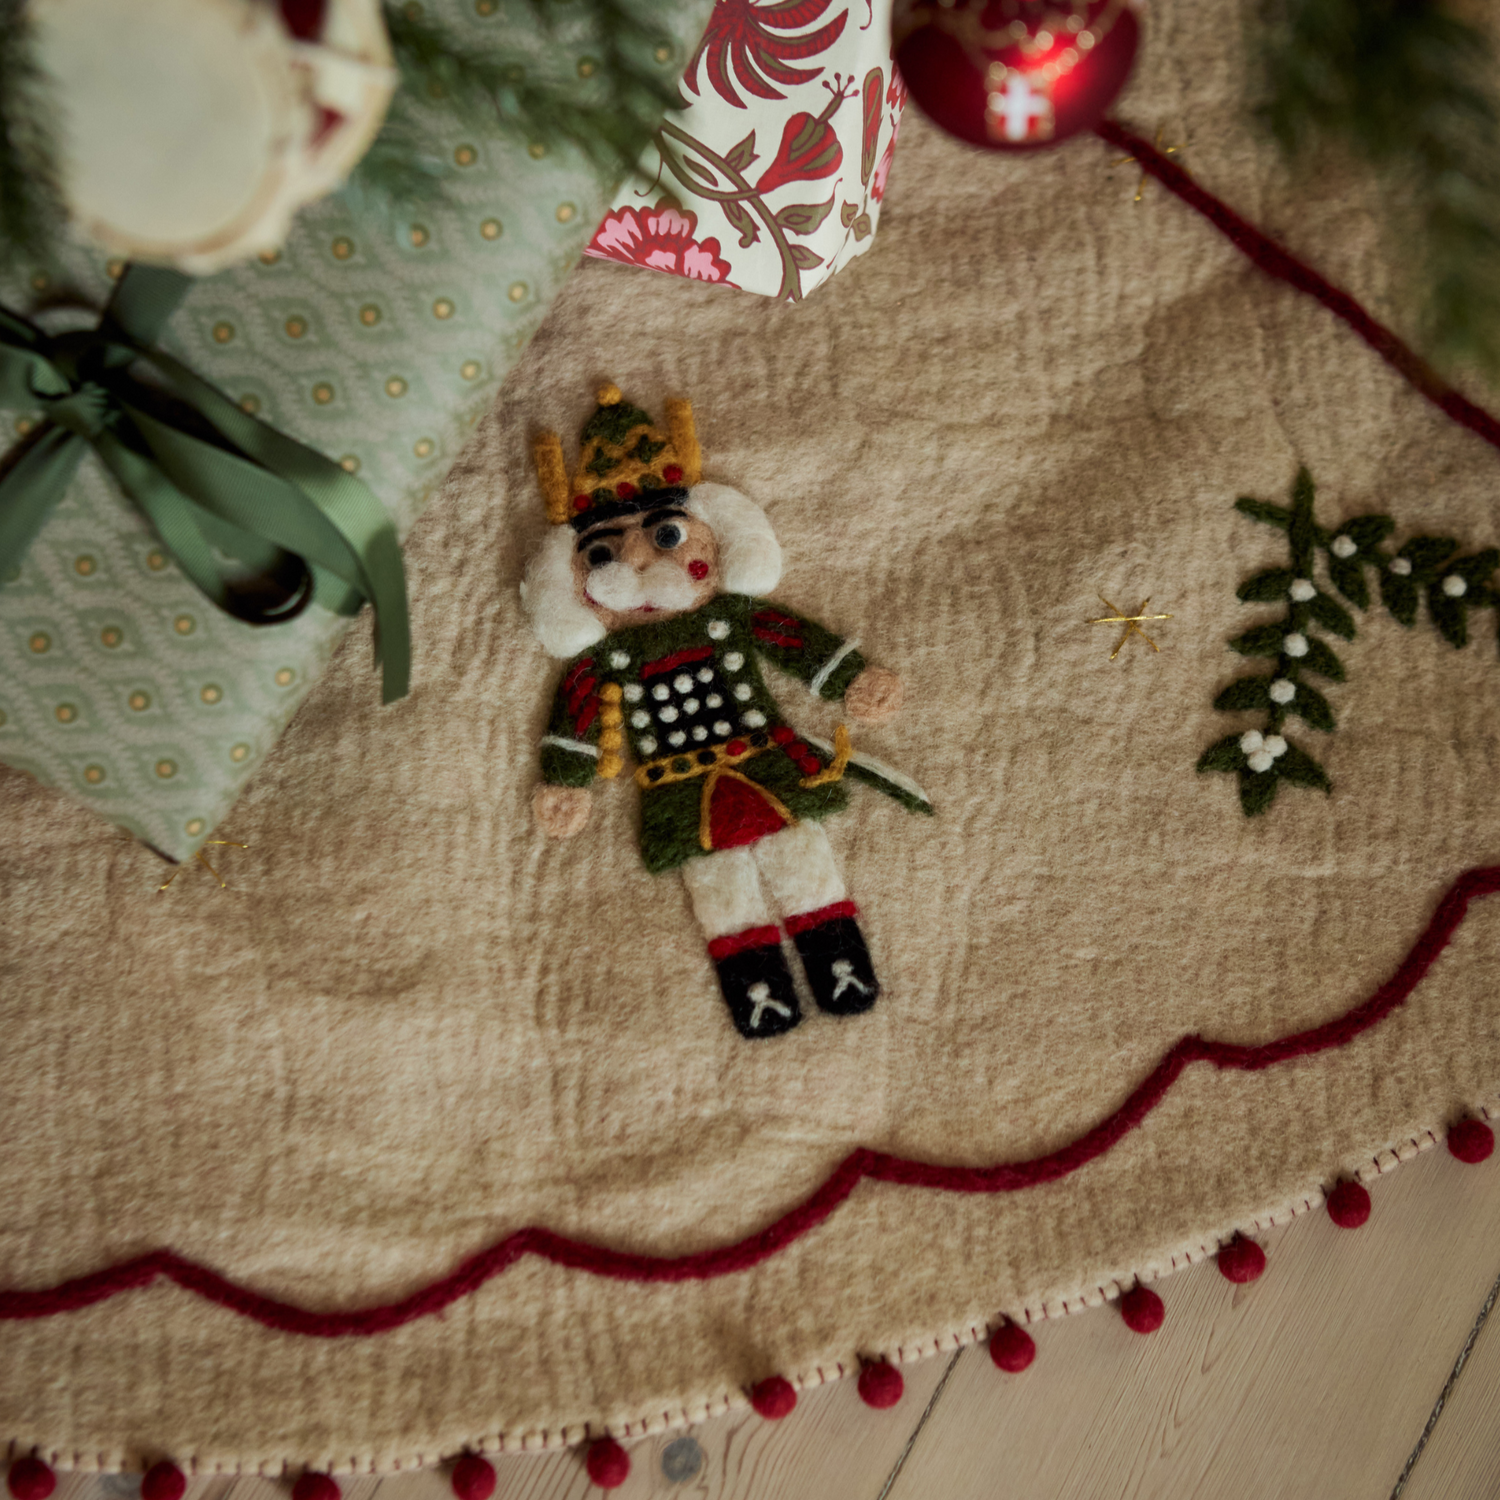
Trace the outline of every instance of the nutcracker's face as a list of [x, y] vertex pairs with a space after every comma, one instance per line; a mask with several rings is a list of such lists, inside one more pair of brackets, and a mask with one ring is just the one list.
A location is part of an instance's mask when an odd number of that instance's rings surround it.
[[583, 531], [577, 538], [572, 561], [575, 597], [610, 631], [662, 621], [699, 608], [721, 591], [719, 545], [708, 523], [676, 504], [666, 503], [655, 509], [604, 521]]

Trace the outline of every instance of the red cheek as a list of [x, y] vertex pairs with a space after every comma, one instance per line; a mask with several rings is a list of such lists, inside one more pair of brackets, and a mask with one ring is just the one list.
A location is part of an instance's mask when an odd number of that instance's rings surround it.
[[688, 572], [695, 581], [700, 581], [708, 576], [710, 569], [708, 563], [702, 560], [694, 560], [688, 564]]

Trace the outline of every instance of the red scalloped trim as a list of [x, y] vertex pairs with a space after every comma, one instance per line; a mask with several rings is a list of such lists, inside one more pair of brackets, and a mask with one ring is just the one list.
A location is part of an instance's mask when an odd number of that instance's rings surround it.
[[1500, 892], [1500, 865], [1471, 869], [1455, 880], [1396, 973], [1369, 998], [1334, 1021], [1255, 1046], [1213, 1042], [1194, 1034], [1181, 1038], [1114, 1113], [1068, 1145], [1031, 1160], [979, 1168], [936, 1166], [859, 1148], [806, 1200], [763, 1230], [731, 1245], [676, 1257], [630, 1254], [570, 1239], [539, 1227], [526, 1227], [474, 1256], [449, 1275], [398, 1302], [346, 1312], [313, 1311], [263, 1296], [166, 1249], [42, 1290], [0, 1292], [0, 1320], [36, 1319], [79, 1309], [164, 1278], [210, 1301], [277, 1330], [319, 1337], [371, 1336], [431, 1314], [472, 1293], [526, 1254], [537, 1254], [558, 1265], [623, 1280], [662, 1282], [711, 1278], [749, 1269], [825, 1221], [864, 1179], [970, 1193], [1015, 1191], [1058, 1179], [1102, 1155], [1144, 1120], [1190, 1063], [1208, 1062], [1219, 1068], [1253, 1071], [1344, 1045], [1398, 1008], [1417, 986], [1462, 923], [1473, 900]]
[[1452, 419], [1500, 449], [1500, 420], [1459, 393], [1397, 335], [1368, 314], [1353, 297], [1324, 278], [1199, 185], [1186, 170], [1150, 142], [1108, 118], [1096, 127], [1096, 134], [1114, 146], [1127, 150], [1142, 168], [1216, 226], [1242, 253], [1268, 274], [1315, 298], [1343, 321], [1426, 398]]

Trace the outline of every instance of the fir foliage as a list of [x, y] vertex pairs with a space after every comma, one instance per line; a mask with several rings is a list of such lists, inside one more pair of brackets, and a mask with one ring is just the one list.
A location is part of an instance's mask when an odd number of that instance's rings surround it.
[[[1342, 660], [1313, 631], [1314, 627], [1349, 641], [1357, 635], [1353, 614], [1314, 581], [1317, 561], [1321, 555], [1333, 590], [1352, 606], [1365, 611], [1373, 600], [1364, 570], [1374, 569], [1385, 609], [1403, 626], [1414, 627], [1424, 598], [1432, 626], [1455, 649], [1467, 645], [1471, 612], [1489, 607], [1500, 617], [1500, 588], [1492, 579], [1500, 563], [1500, 548], [1486, 548], [1464, 557], [1456, 539], [1417, 535], [1392, 552], [1383, 545], [1396, 528], [1393, 518], [1375, 513], [1353, 517], [1332, 531], [1317, 524], [1314, 513], [1315, 489], [1308, 470], [1299, 470], [1289, 507], [1245, 497], [1235, 503], [1240, 513], [1286, 532], [1292, 565], [1260, 571], [1238, 587], [1237, 596], [1246, 603], [1286, 602], [1281, 618], [1257, 625], [1229, 641], [1230, 648], [1249, 658], [1275, 658], [1271, 672], [1232, 680], [1213, 700], [1217, 711], [1265, 715], [1258, 731], [1247, 732], [1250, 744], [1279, 733], [1292, 715], [1310, 728], [1329, 733], [1337, 727], [1331, 704], [1304, 674], [1339, 683], [1347, 677]], [[1290, 741], [1266, 769], [1253, 769], [1243, 734], [1215, 741], [1199, 758], [1197, 770], [1235, 773], [1239, 777], [1242, 809], [1254, 816], [1270, 808], [1279, 782], [1331, 792], [1331, 782], [1320, 763]], [[1302, 636], [1301, 654], [1291, 655], [1286, 645], [1294, 636]]]
[[1269, 93], [1264, 116], [1282, 147], [1293, 159], [1307, 157], [1318, 144], [1336, 143], [1383, 173], [1391, 234], [1411, 272], [1423, 344], [1439, 363], [1471, 362], [1492, 379], [1500, 377], [1500, 94], [1494, 49], [1486, 31], [1457, 14], [1451, 0], [1269, 0], [1264, 54]]
[[444, 111], [477, 138], [498, 138], [536, 148], [577, 147], [598, 170], [622, 173], [638, 159], [667, 109], [679, 104], [676, 68], [667, 65], [676, 52], [645, 0], [527, 0], [545, 32], [553, 31], [560, 21], [574, 28], [582, 15], [589, 19], [589, 74], [581, 77], [576, 58], [559, 46], [556, 67], [539, 66], [533, 57], [501, 48], [476, 54], [414, 7], [388, 2], [382, 7], [401, 81], [380, 134], [351, 177], [345, 191], [363, 206], [411, 207], [442, 200], [451, 166], [431, 152], [433, 111]]
[[48, 121], [50, 111], [47, 82], [34, 60], [32, 26], [23, 0], [0, 0], [0, 252], [8, 259], [44, 260], [64, 220], [58, 173]]

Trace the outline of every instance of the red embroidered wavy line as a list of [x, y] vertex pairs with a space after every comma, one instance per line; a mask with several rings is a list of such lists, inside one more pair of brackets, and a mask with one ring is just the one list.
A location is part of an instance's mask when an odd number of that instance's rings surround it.
[[861, 1148], [852, 1153], [811, 1197], [760, 1232], [728, 1246], [677, 1257], [630, 1254], [569, 1239], [542, 1228], [525, 1228], [473, 1256], [453, 1273], [402, 1300], [381, 1306], [341, 1312], [313, 1311], [261, 1295], [166, 1249], [46, 1289], [0, 1293], [0, 1320], [36, 1319], [82, 1308], [164, 1278], [219, 1305], [277, 1330], [319, 1337], [371, 1336], [436, 1312], [471, 1293], [525, 1255], [539, 1255], [561, 1266], [624, 1280], [659, 1282], [711, 1278], [744, 1270], [773, 1255], [827, 1219], [865, 1179], [967, 1193], [1011, 1192], [1055, 1180], [1101, 1156], [1144, 1120], [1190, 1063], [1206, 1062], [1219, 1068], [1253, 1071], [1343, 1045], [1382, 1020], [1412, 993], [1464, 920], [1471, 901], [1500, 891], [1500, 865], [1465, 871], [1444, 896], [1427, 927], [1393, 976], [1365, 1001], [1334, 1021], [1260, 1045], [1236, 1045], [1183, 1036], [1113, 1114], [1073, 1142], [1039, 1158], [981, 1168], [935, 1166]]
[[1373, 318], [1348, 294], [1325, 279], [1200, 186], [1185, 169], [1146, 140], [1112, 120], [1105, 120], [1095, 130], [1104, 140], [1128, 151], [1142, 168], [1214, 224], [1234, 245], [1262, 270], [1318, 300], [1344, 322], [1424, 396], [1454, 420], [1500, 449], [1500, 420], [1459, 394], [1396, 334]]

